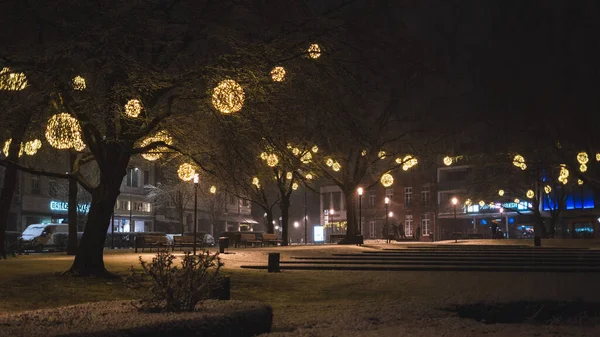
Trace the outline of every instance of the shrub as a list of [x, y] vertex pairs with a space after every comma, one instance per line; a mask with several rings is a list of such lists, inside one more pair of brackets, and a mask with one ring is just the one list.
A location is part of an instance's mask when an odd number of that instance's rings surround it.
[[130, 269], [131, 275], [126, 279], [126, 283], [130, 288], [142, 290], [143, 297], [135, 305], [140, 311], [159, 312], [173, 312], [194, 311], [197, 305], [210, 298], [211, 293], [220, 283], [221, 277], [219, 273], [220, 269], [223, 265], [217, 253], [212, 255], [207, 251], [202, 251], [196, 256], [186, 252], [179, 267], [174, 261], [177, 257], [167, 251], [160, 252], [148, 263], [140, 256], [139, 260], [142, 268], [142, 272], [136, 272], [132, 265]]

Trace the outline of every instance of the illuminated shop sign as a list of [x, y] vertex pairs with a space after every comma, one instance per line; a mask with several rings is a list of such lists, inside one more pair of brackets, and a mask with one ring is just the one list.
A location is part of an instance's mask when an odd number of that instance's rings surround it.
[[[68, 211], [68, 202], [54, 201], [55, 200], [51, 201], [50, 202], [50, 210], [55, 211], [64, 211], [64, 212]], [[85, 213], [89, 212], [90, 206], [90, 204], [78, 204], [77, 209], [78, 212], [82, 212]]]
[[488, 204], [481, 206], [477, 205], [473, 205], [466, 207], [466, 213], [491, 212], [499, 212], [501, 207], [506, 211], [512, 211], [516, 210], [523, 211], [533, 208], [531, 203], [523, 202], [518, 203], [512, 202], [501, 203], [496, 203], [492, 205]]
[[324, 240], [324, 227], [319, 225], [320, 226], [314, 226], [313, 229], [313, 242], [323, 242]]

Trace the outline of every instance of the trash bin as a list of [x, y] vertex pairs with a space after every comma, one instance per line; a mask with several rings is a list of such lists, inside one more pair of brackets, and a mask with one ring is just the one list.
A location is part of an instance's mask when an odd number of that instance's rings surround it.
[[219, 237], [219, 251], [220, 253], [224, 253], [226, 248], [228, 248], [229, 244], [229, 238], [227, 237]]

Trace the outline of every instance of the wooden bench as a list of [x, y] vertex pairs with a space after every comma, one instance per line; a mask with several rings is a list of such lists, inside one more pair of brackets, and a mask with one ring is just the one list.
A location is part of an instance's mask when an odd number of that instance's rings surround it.
[[345, 238], [347, 236], [344, 234], [330, 234], [330, 243], [336, 243], [341, 240]]
[[266, 245], [272, 244], [275, 246], [282, 243], [282, 240], [281, 240], [277, 238], [277, 234], [273, 234], [265, 233], [263, 234], [262, 235], [262, 244], [268, 244]]
[[162, 247], [167, 247], [168, 245], [168, 240], [166, 236], [164, 235], [143, 235], [141, 238], [142, 253], [147, 246], [152, 252], [152, 247], [157, 247], [158, 250]]
[[246, 234], [242, 233], [241, 235], [240, 233], [240, 244], [243, 244], [246, 248], [248, 245], [249, 244], [253, 245], [258, 244], [262, 244], [262, 241], [257, 239], [255, 234]]
[[[177, 245], [183, 249], [183, 247], [193, 247], [194, 243], [194, 236], [184, 235], [182, 236], [173, 236], [173, 243], [172, 250], [173, 252]], [[196, 240], [196, 244], [197, 248], [202, 246], [202, 241], [197, 239]]]

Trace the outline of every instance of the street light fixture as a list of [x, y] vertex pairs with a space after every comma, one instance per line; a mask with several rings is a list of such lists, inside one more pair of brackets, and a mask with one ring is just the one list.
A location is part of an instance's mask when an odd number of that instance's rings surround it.
[[362, 206], [361, 201], [363, 193], [363, 188], [361, 187], [360, 186], [357, 190], [357, 191], [359, 198], [359, 223], [358, 227], [359, 231], [359, 235], [362, 235]]
[[198, 193], [199, 175], [196, 173], [193, 178], [194, 186], [194, 223], [193, 234], [194, 238], [193, 245], [193, 251], [194, 257], [196, 254], [197, 231], [197, 197]]
[[[386, 214], [386, 229], [389, 228], [388, 225], [388, 219], [389, 215], [388, 211], [388, 207], [390, 199], [387, 197], [385, 197], [385, 206], [386, 212], [385, 210]], [[389, 232], [389, 229], [388, 230]], [[387, 233], [386, 234], [387, 236]]]
[[456, 218], [456, 207], [458, 203], [458, 198], [454, 197], [453, 197], [451, 201], [453, 205], [454, 213], [455, 232], [455, 243], [457, 243], [458, 233], [458, 226]]

